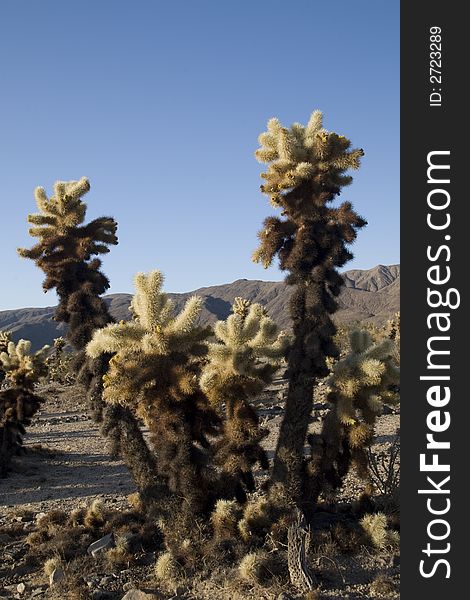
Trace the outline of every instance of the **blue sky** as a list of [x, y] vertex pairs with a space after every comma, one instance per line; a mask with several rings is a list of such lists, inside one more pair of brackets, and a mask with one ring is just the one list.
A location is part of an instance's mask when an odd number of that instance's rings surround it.
[[253, 1], [189, 0], [110, 0], [65, 2], [61, 0], [3, 0], [0, 6], [0, 46], [2, 85], [0, 144], [2, 223], [2, 244], [0, 309], [55, 304], [55, 294], [41, 292], [42, 273], [29, 261], [16, 256], [16, 246], [32, 246], [25, 215], [35, 210], [33, 189], [41, 184], [50, 194], [54, 181], [89, 177], [93, 189], [86, 197], [89, 219], [105, 214], [114, 216], [119, 224], [119, 244], [104, 259], [104, 270], [112, 282], [111, 292], [131, 291], [134, 272], [159, 268], [165, 273], [167, 291], [187, 291], [240, 278], [278, 280], [284, 276], [275, 268], [266, 270], [250, 261], [262, 220], [274, 211], [259, 190], [261, 165], [253, 158], [258, 136], [272, 115], [288, 125], [295, 121], [305, 122], [314, 108], [324, 111], [326, 128], [347, 136], [367, 153], [351, 187], [345, 189], [341, 199], [350, 200], [369, 223], [354, 246], [355, 259], [346, 268], [363, 268], [399, 262], [399, 1], [257, 0]]

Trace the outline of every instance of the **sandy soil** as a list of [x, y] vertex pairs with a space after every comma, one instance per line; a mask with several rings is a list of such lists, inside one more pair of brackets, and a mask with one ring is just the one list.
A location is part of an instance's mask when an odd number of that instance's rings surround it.
[[[37, 515], [58, 508], [67, 511], [90, 504], [94, 499], [99, 498], [108, 506], [119, 508], [128, 506], [127, 496], [135, 490], [132, 480], [121, 461], [110, 457], [97, 427], [88, 417], [83, 397], [73, 389], [50, 385], [41, 392], [47, 396], [47, 400], [29, 428], [25, 440], [26, 454], [15, 460], [13, 471], [6, 479], [0, 480], [0, 528], [14, 524], [21, 534], [16, 538], [0, 532], [0, 598], [35, 598], [48, 597], [47, 577], [36, 571], [31, 572], [23, 559], [26, 552], [24, 538], [29, 532], [34, 531]], [[322, 598], [397, 598], [399, 559], [391, 552], [378, 553], [364, 548], [358, 555], [317, 556], [315, 566], [321, 574]], [[152, 568], [143, 566], [132, 573], [129, 569], [114, 573], [94, 573], [90, 589], [90, 598], [97, 600], [108, 598], [121, 598], [131, 584], [157, 592]], [[164, 598], [207, 599], [278, 598], [278, 590], [264, 590], [222, 582], [215, 575], [210, 581], [200, 582], [190, 592], [180, 590], [171, 595], [161, 593]], [[282, 414], [287, 382], [278, 378], [257, 403], [262, 420], [270, 432], [264, 443], [269, 455], [273, 455]], [[377, 430], [377, 449], [386, 449], [393, 440], [399, 425], [399, 413], [394, 411], [379, 418]], [[355, 499], [364, 486], [352, 476], [347, 479], [342, 494], [343, 499]], [[321, 402], [321, 391], [315, 403], [310, 426], [311, 431], [318, 431], [326, 406]], [[372, 582], [378, 575], [388, 577], [394, 584], [385, 595], [376, 590]], [[102, 585], [105, 577], [112, 580]], [[298, 597], [291, 590], [291, 598]], [[148, 557], [150, 563], [155, 557]]]

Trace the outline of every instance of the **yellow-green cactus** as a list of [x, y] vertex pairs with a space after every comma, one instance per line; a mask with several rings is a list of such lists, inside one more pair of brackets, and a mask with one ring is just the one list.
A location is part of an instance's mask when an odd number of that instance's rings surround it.
[[288, 272], [286, 282], [294, 287], [290, 305], [294, 337], [288, 360], [289, 386], [284, 417], [275, 454], [272, 482], [283, 486], [287, 501], [306, 502], [304, 480], [305, 463], [303, 451], [311, 412], [313, 388], [316, 380], [328, 374], [327, 357], [338, 358], [339, 352], [333, 340], [336, 330], [331, 316], [338, 308], [335, 298], [339, 295], [344, 282], [338, 271], [353, 256], [347, 246], [355, 240], [357, 233], [367, 222], [353, 210], [351, 203], [333, 204], [343, 187], [350, 184], [353, 178], [346, 171], [359, 168], [363, 150], [351, 148], [351, 142], [346, 137], [324, 129], [322, 113], [314, 110], [306, 126], [296, 123], [286, 128], [276, 119], [269, 120], [267, 130], [259, 136], [260, 147], [256, 152], [256, 158], [268, 166], [261, 176], [264, 180], [261, 191], [267, 195], [274, 207], [280, 209], [280, 215], [266, 218], [258, 235], [260, 243], [252, 258], [267, 268], [278, 257], [280, 269]]
[[398, 402], [397, 387], [399, 380], [399, 370], [393, 359], [394, 346], [392, 341], [387, 339], [374, 345], [367, 331], [353, 331], [350, 336], [350, 352], [334, 365], [332, 373], [328, 381], [329, 391], [327, 399], [333, 404], [333, 408], [324, 421], [321, 434], [308, 436], [312, 449], [312, 458], [308, 467], [308, 471], [311, 477], [310, 483], [315, 495], [338, 487], [353, 463], [356, 467], [363, 478], [368, 478], [367, 455], [367, 448], [372, 443], [376, 419], [382, 412], [384, 403], [393, 404]]
[[48, 372], [45, 364], [46, 356], [49, 346], [46, 345], [37, 352], [31, 353], [31, 341], [22, 339], [16, 344], [12, 341], [9, 342], [5, 351], [0, 354], [0, 363], [6, 375], [6, 379], [10, 381], [12, 385], [26, 389], [32, 390], [36, 382]]
[[332, 374], [328, 381], [331, 390], [327, 398], [334, 403], [337, 416], [341, 424], [353, 426], [358, 422], [358, 411], [367, 424], [374, 425], [376, 417], [382, 413], [383, 403], [396, 403], [398, 398], [394, 388], [399, 382], [399, 370], [393, 361], [393, 344], [389, 339], [374, 345], [370, 336], [367, 331], [353, 331], [350, 336], [350, 353], [334, 365]]
[[109, 370], [105, 377], [103, 398], [110, 404], [123, 404], [144, 420], [152, 432], [152, 442], [160, 475], [168, 484], [171, 491], [187, 501], [183, 508], [199, 511], [209, 500], [202, 468], [208, 461], [207, 450], [210, 445], [206, 435], [216, 435], [219, 420], [199, 386], [201, 358], [207, 351], [205, 340], [210, 333], [207, 329], [197, 326], [196, 321], [202, 307], [202, 299], [195, 297], [190, 298], [181, 312], [175, 315], [173, 303], [162, 290], [163, 276], [158, 270], [147, 274], [139, 273], [135, 278], [136, 292], [130, 306], [135, 318], [131, 321], [112, 324], [96, 332], [87, 347], [89, 357], [97, 357], [104, 353], [114, 353]]
[[36, 204], [40, 212], [28, 215], [28, 222], [34, 226], [29, 229], [30, 236], [38, 238], [38, 242], [30, 249], [19, 248], [18, 253], [23, 257], [32, 259], [44, 272], [46, 276], [42, 286], [45, 291], [56, 288], [59, 298], [59, 305], [55, 314], [55, 319], [69, 324], [67, 338], [75, 348], [82, 349], [90, 339], [92, 331], [97, 327], [102, 327], [111, 320], [105, 304], [99, 296], [109, 288], [109, 282], [105, 275], [100, 271], [101, 261], [94, 256], [109, 253], [109, 245], [117, 244], [116, 230], [118, 225], [111, 217], [100, 217], [84, 225], [87, 207], [81, 197], [90, 190], [90, 184], [87, 178], [82, 177], [79, 181], [57, 181], [54, 186], [54, 193], [49, 199], [41, 186], [35, 189]]
[[343, 175], [348, 168], [357, 169], [360, 163], [360, 159], [364, 154], [362, 149], [350, 149], [351, 143], [348, 139], [333, 132], [327, 132], [323, 127], [323, 114], [316, 109], [312, 114], [306, 127], [297, 122], [288, 128], [282, 126], [278, 119], [274, 118], [269, 120], [266, 132], [262, 133], [259, 137], [260, 148], [256, 152], [256, 158], [260, 162], [269, 164], [268, 171], [262, 174], [266, 182], [262, 187], [262, 191], [268, 194], [274, 206], [280, 206], [282, 193], [306, 181], [325, 179], [332, 185], [339, 186], [348, 185], [352, 181], [351, 177]]
[[203, 370], [200, 382], [202, 388], [212, 404], [219, 407], [224, 403], [226, 415], [223, 438], [217, 444], [216, 458], [225, 474], [224, 488], [233, 490], [240, 501], [245, 499], [242, 483], [251, 491], [254, 487], [254, 480], [252, 474], [252, 466], [258, 460], [263, 468], [268, 468], [268, 461], [260, 442], [266, 432], [260, 428], [258, 416], [254, 408], [250, 405], [249, 400], [259, 394], [271, 380], [287, 350], [288, 338], [283, 332], [279, 332], [277, 326], [260, 304], [252, 304], [247, 300], [236, 298], [233, 305], [233, 313], [224, 321], [220, 321], [215, 324], [214, 333], [217, 340], [209, 344], [208, 361]]
[[[0, 331], [0, 354], [7, 351], [9, 342], [11, 341], [11, 332], [7, 331]], [[0, 362], [0, 382], [4, 380], [5, 376], [5, 373], [2, 367], [2, 366]]]
[[[90, 357], [95, 358], [104, 353], [116, 353], [110, 362], [110, 369], [105, 378], [104, 400], [111, 403], [121, 403], [139, 410], [139, 396], [141, 391], [146, 388], [159, 385], [159, 378], [168, 383], [168, 374], [159, 370], [159, 366], [163, 364], [162, 359], [173, 354], [198, 356], [206, 350], [200, 343], [207, 337], [208, 331], [194, 325], [202, 307], [202, 298], [191, 297], [178, 315], [174, 315], [174, 305], [166, 294], [162, 292], [163, 276], [158, 270], [147, 274], [138, 273], [134, 279], [136, 290], [130, 308], [134, 315], [134, 319], [128, 322], [113, 323], [102, 329], [97, 330], [87, 346], [87, 352]], [[168, 386], [167, 391], [177, 400], [179, 394], [186, 395], [190, 394], [198, 388], [197, 378], [182, 368], [178, 373], [177, 387]], [[141, 416], [147, 419], [145, 408]]]
[[12, 457], [20, 452], [22, 444], [22, 437], [25, 432], [25, 426], [30, 424], [31, 419], [38, 409], [43, 399], [34, 393], [34, 385], [48, 372], [45, 363], [45, 356], [48, 346], [44, 346], [41, 350], [34, 353], [30, 352], [31, 342], [22, 339], [16, 344], [12, 341], [8, 341], [6, 350], [0, 352], [0, 366], [11, 386], [0, 391], [0, 477], [6, 476]]
[[129, 469], [142, 494], [155, 487], [153, 477], [155, 470], [152, 458], [137, 420], [125, 406], [107, 406], [102, 400], [103, 384], [102, 379], [108, 368], [109, 355], [102, 355], [96, 359], [86, 359], [84, 349], [95, 330], [114, 322], [102, 295], [109, 287], [109, 280], [101, 270], [100, 256], [109, 252], [110, 246], [117, 244], [117, 223], [113, 218], [104, 216], [85, 223], [87, 207], [82, 198], [90, 189], [89, 179], [83, 178], [78, 181], [60, 181], [55, 184], [53, 194], [49, 199], [42, 187], [35, 190], [36, 201], [39, 213], [27, 216], [31, 225], [30, 234], [39, 239], [31, 249], [18, 249], [20, 256], [32, 259], [45, 275], [43, 286], [44, 292], [54, 288], [60, 300], [54, 316], [55, 320], [67, 324], [66, 338], [76, 352], [70, 365], [77, 375], [77, 381], [86, 388], [87, 400], [92, 419], [101, 424], [101, 432], [109, 439], [112, 453], [120, 455]]
[[220, 321], [215, 324], [214, 331], [217, 341], [209, 344], [208, 363], [205, 367], [201, 379], [201, 386], [208, 396], [215, 404], [225, 401], [227, 395], [233, 394], [232, 387], [237, 395], [242, 390], [245, 398], [249, 398], [260, 392], [270, 381], [281, 359], [285, 356], [288, 345], [288, 339], [284, 332], [279, 332], [277, 325], [266, 313], [264, 308], [259, 304], [251, 304], [245, 300], [236, 298], [232, 308], [233, 312], [225, 321]]

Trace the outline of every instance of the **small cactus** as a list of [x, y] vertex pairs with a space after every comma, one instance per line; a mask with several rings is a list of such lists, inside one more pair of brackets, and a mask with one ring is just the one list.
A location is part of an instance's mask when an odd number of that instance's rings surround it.
[[219, 407], [224, 403], [226, 416], [222, 439], [217, 444], [216, 458], [226, 476], [224, 484], [225, 489], [233, 488], [239, 500], [245, 500], [244, 486], [251, 492], [254, 488], [254, 480], [251, 467], [258, 461], [265, 470], [269, 467], [266, 454], [260, 444], [265, 432], [260, 426], [258, 416], [250, 401], [264, 389], [272, 380], [273, 376], [286, 352], [289, 338], [279, 330], [260, 304], [252, 304], [247, 300], [236, 298], [232, 307], [233, 313], [224, 321], [220, 321], [215, 324], [214, 330], [216, 341], [209, 344], [208, 361], [203, 370], [200, 381], [201, 387], [213, 405]]
[[312, 457], [308, 469], [315, 494], [339, 487], [351, 464], [356, 466], [361, 477], [369, 478], [367, 450], [373, 439], [376, 419], [382, 412], [384, 402], [396, 403], [398, 399], [395, 387], [399, 380], [399, 370], [393, 360], [393, 343], [389, 338], [374, 345], [368, 331], [353, 331], [350, 336], [350, 352], [334, 365], [328, 384], [330, 389], [327, 399], [334, 407], [326, 417], [321, 434], [308, 436], [312, 449]]
[[0, 391], [0, 477], [4, 477], [7, 473], [12, 457], [20, 453], [22, 445], [22, 437], [25, 432], [25, 426], [29, 425], [32, 418], [38, 409], [43, 399], [34, 393], [34, 386], [48, 372], [45, 363], [45, 356], [49, 346], [45, 346], [40, 350], [31, 354], [31, 342], [22, 339], [16, 344], [12, 341], [8, 341], [6, 349], [0, 353], [0, 366], [10, 387]]

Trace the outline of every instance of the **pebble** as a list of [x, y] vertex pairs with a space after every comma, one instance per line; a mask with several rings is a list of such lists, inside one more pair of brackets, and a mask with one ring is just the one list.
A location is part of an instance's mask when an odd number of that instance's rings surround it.
[[16, 588], [19, 594], [23, 594], [25, 592], [26, 588], [25, 584], [23, 583], [19, 583]]
[[95, 557], [101, 552], [105, 551], [113, 547], [114, 547], [114, 537], [113, 533], [110, 533], [101, 538], [90, 545], [87, 550], [87, 553]]
[[50, 575], [49, 580], [49, 584], [51, 587], [61, 581], [65, 578], [65, 573], [62, 568], [58, 567], [54, 569]]

